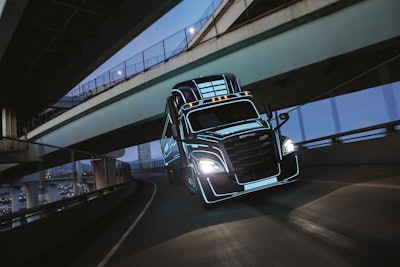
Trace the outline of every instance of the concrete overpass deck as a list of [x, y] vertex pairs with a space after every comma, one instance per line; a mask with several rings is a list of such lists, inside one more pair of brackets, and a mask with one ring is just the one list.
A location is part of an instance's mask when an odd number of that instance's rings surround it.
[[[355, 1], [345, 5], [343, 1], [333, 1], [326, 7], [296, 16], [303, 9], [285, 9], [277, 16], [283, 19], [292, 14], [278, 26], [253, 34], [267, 22], [261, 19], [204, 43], [162, 66], [149, 70], [82, 104], [57, 119], [29, 134], [29, 139], [69, 147], [78, 146], [108, 151], [127, 145], [116, 141], [122, 134], [138, 143], [155, 139], [157, 126], [164, 107], [164, 100], [174, 82], [211, 72], [232, 72], [237, 74], [246, 88], [251, 87], [260, 103], [267, 99], [276, 100], [276, 109], [306, 102], [310, 97], [326, 92], [366, 69], [379, 72], [358, 83], [359, 87], [398, 80], [398, 61], [389, 61], [398, 56], [399, 28], [392, 25], [399, 25], [398, 11], [400, 6], [396, 1]], [[195, 198], [188, 199], [185, 195], [175, 193], [176, 188], [168, 187], [162, 177], [153, 180], [163, 189], [154, 199], [155, 207], [127, 239], [134, 241], [125, 243], [115, 255], [107, 260], [111, 266], [121, 266], [131, 261], [157, 265], [153, 260], [155, 254], [165, 263], [186, 265], [199, 263], [198, 252], [204, 249], [201, 263], [238, 265], [272, 261], [276, 263], [304, 265], [333, 263], [337, 265], [391, 264], [399, 247], [397, 227], [399, 220], [396, 210], [398, 163], [391, 165], [378, 166], [363, 165], [368, 171], [359, 171], [358, 167], [348, 166], [343, 171], [331, 167], [314, 169], [308, 173], [306, 166], [300, 183], [287, 189], [272, 190], [227, 203], [209, 212], [200, 210]], [[71, 233], [72, 238], [55, 249], [54, 254], [47, 252], [32, 260], [36, 263], [49, 263], [95, 265], [100, 262], [123, 233], [138, 218], [132, 214], [141, 214], [141, 206], [146, 206], [137, 196], [147, 197], [152, 191], [146, 186], [115, 212], [123, 219], [114, 221], [111, 232], [105, 231], [103, 237], [97, 234], [110, 224], [110, 217], [105, 216], [97, 228], [92, 225], [81, 232]], [[335, 157], [335, 153], [328, 154], [330, 148], [339, 154], [346, 147], [351, 151], [355, 146], [344, 144], [315, 151], [329, 157]], [[378, 150], [391, 145], [396, 154], [399, 142], [397, 136], [385, 138], [386, 146], [376, 143], [372, 146]], [[20, 252], [9, 247], [2, 248], [11, 263], [16, 263], [13, 253]], [[356, 152], [371, 151], [371, 141]], [[60, 226], [53, 228], [43, 227], [41, 234], [49, 230], [56, 233]], [[107, 246], [102, 249], [90, 246], [94, 241]], [[373, 34], [365, 34], [365, 28], [376, 29]], [[342, 87], [340, 93], [358, 89]], [[351, 164], [353, 155], [349, 152], [346, 163]], [[77, 254], [65, 255], [66, 248]], [[159, 217], [165, 218], [162, 228], [159, 223]], [[99, 135], [109, 140], [99, 143]], [[154, 105], [148, 110], [148, 98]], [[332, 25], [342, 25], [339, 31]], [[300, 6], [310, 1], [299, 1]], [[98, 208], [109, 203], [105, 200]], [[297, 88], [309, 88], [305, 92]], [[346, 20], [353, 23], [343, 25]], [[103, 252], [94, 255], [92, 251]]]
[[[79, 149], [98, 152], [100, 148], [106, 152], [136, 144], [158, 139], [161, 119], [165, 105], [165, 100], [173, 85], [181, 81], [207, 74], [229, 72], [236, 74], [241, 81], [243, 87], [252, 91], [260, 109], [263, 110], [263, 102], [269, 101], [275, 110], [305, 103], [318, 96], [328, 97], [330, 90], [342, 84], [337, 92], [342, 94], [347, 92], [374, 86], [382, 83], [382, 76], [376, 75], [383, 67], [387, 73], [386, 82], [399, 80], [398, 70], [399, 60], [394, 60], [399, 54], [400, 33], [398, 27], [393, 26], [399, 24], [398, 12], [400, 7], [397, 1], [354, 1], [350, 4], [345, 1], [324, 1], [325, 5], [321, 6], [312, 1], [301, 1], [201, 44], [160, 65], [131, 78], [75, 107], [27, 134], [28, 139], [69, 147], [74, 146]], [[366, 77], [361, 77], [352, 87], [345, 83], [356, 76], [369, 71], [373, 72]], [[124, 143], [122, 136], [130, 136], [130, 144]], [[368, 29], [373, 29], [371, 35]]]

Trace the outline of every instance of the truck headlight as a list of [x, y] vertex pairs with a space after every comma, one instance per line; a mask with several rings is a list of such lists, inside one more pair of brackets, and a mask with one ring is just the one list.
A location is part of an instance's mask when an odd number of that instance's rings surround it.
[[283, 141], [282, 149], [283, 155], [286, 155], [291, 153], [295, 151], [295, 147], [292, 140], [290, 139], [285, 139], [284, 143]]
[[213, 160], [207, 159], [199, 159], [197, 162], [197, 164], [201, 172], [205, 174], [217, 172], [223, 172], [225, 171], [223, 167], [220, 164]]

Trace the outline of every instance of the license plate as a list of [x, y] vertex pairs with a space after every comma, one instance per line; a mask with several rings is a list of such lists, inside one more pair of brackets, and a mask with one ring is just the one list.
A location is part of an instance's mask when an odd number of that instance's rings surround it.
[[278, 181], [276, 177], [268, 179], [244, 185], [244, 189], [247, 190], [253, 189], [256, 188], [265, 186], [271, 184], [276, 183]]

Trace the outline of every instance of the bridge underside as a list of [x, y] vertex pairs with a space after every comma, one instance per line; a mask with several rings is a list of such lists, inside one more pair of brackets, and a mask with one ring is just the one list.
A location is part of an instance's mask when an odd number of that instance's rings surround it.
[[[148, 70], [95, 97], [58, 117], [50, 124], [37, 129], [28, 134], [28, 139], [96, 153], [104, 153], [150, 141], [159, 139], [161, 134], [161, 122], [165, 106], [165, 100], [173, 86], [179, 82], [203, 75], [225, 72], [235, 73], [240, 80], [243, 88], [251, 90], [260, 110], [263, 111], [263, 102], [269, 102], [273, 109], [280, 109], [309, 102], [315, 100], [367, 88], [400, 80], [400, 53], [399, 14], [400, 5], [392, 1], [354, 1], [357, 3], [346, 7], [332, 5], [318, 14], [304, 15], [301, 22], [291, 19], [286, 23], [266, 31], [267, 17], [254, 22], [203, 43], [160, 66]], [[249, 37], [247, 33], [261, 30], [259, 34]], [[283, 10], [283, 17], [294, 10]], [[298, 1], [300, 5], [308, 1]], [[348, 2], [338, 0], [339, 4]]]
[[12, 107], [17, 109], [18, 116], [21, 121], [28, 120], [32, 115], [42, 111], [46, 107], [56, 102], [110, 57], [159, 18], [181, 1], [179, 0], [152, 0], [140, 2], [136, 1], [122, 0], [109, 1], [105, 0], [91, 1], [33, 1], [21, 0], [19, 1], [6, 1], [0, 24], [0, 75], [2, 83], [2, 95], [0, 102], [1, 107]]
[[[344, 94], [400, 80], [400, 58], [392, 59], [400, 54], [400, 37], [388, 41], [308, 66], [250, 84], [242, 87], [251, 91], [254, 96], [260, 110], [263, 110], [263, 102], [269, 102], [274, 110], [301, 104], [335, 95]], [[145, 122], [135, 123], [121, 129], [116, 130], [74, 146], [74, 148], [99, 153], [105, 153], [109, 151], [159, 139], [161, 134], [162, 120], [160, 116]], [[382, 68], [375, 68], [386, 61], [390, 61]], [[366, 73], [353, 81], [351, 80], [362, 73]], [[331, 94], [326, 93], [333, 90]]]
[[[398, 17], [399, 5], [389, 1], [356, 1], [352, 4], [346, 1], [338, 1], [331, 5], [302, 16], [297, 20], [288, 18], [286, 23], [264, 30], [275, 20], [285, 18], [303, 8], [307, 1], [301, 1], [274, 14], [274, 18], [267, 16], [203, 43], [158, 67], [149, 70], [106, 92], [108, 100], [83, 112], [77, 113], [77, 117], [71, 116], [65, 125], [42, 136], [51, 144], [60, 140], [60, 136], [66, 137], [64, 146], [102, 153], [158, 139], [161, 133], [161, 120], [165, 106], [165, 100], [175, 83], [203, 75], [225, 72], [235, 73], [241, 82], [243, 88], [252, 91], [259, 109], [263, 111], [265, 102], [271, 103], [272, 109], [280, 109], [306, 103], [314, 100], [342, 94], [400, 80], [400, 34], [397, 26], [400, 22]], [[69, 132], [79, 132], [81, 136], [66, 136], [67, 127]], [[258, 32], [254, 35], [249, 37], [249, 32]], [[77, 140], [66, 140], [73, 137]], [[78, 105], [84, 107], [86, 103]]]
[[376, 86], [393, 82], [400, 81], [400, 38], [398, 37], [360, 50], [342, 55], [314, 64], [263, 80], [245, 86], [245, 88], [251, 90], [256, 99], [271, 102], [273, 109], [280, 109], [313, 101], [329, 97], [348, 93]]

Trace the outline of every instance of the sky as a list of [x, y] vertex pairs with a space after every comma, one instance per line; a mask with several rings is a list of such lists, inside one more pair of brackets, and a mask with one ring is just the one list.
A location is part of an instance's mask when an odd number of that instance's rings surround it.
[[81, 82], [82, 83], [92, 80], [133, 56], [137, 54], [183, 29], [198, 21], [203, 14], [212, 2], [214, 0], [183, 0], [177, 5], [148, 28], [124, 47]]
[[[183, 0], [177, 5], [129, 43], [110, 58], [91, 74], [80, 83], [83, 83], [92, 80], [133, 56], [161, 41], [167, 38], [177, 32], [197, 22], [207, 9], [213, 0]], [[130, 161], [137, 160], [137, 147], [126, 148], [125, 155], [118, 160], [129, 162]], [[152, 143], [152, 154], [153, 158], [157, 158], [161, 157], [161, 153], [157, 140]]]

